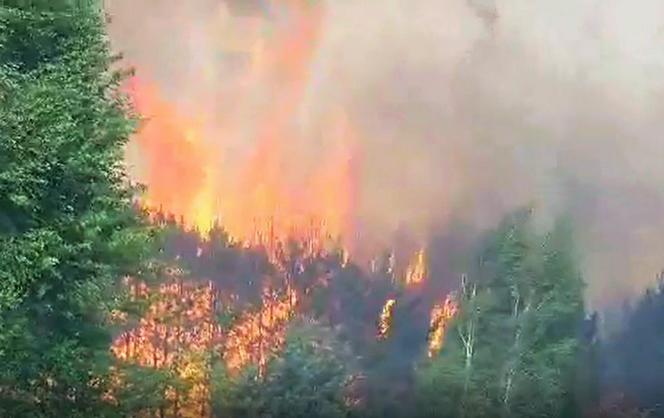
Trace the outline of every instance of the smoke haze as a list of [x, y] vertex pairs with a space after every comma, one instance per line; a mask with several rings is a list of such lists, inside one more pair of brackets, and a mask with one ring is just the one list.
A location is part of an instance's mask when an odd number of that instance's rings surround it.
[[[557, 215], [569, 213], [576, 222], [592, 307], [614, 302], [645, 287], [664, 266], [664, 141], [664, 71], [664, 4], [659, 0], [495, 0], [327, 0], [322, 7], [322, 19], [301, 100], [291, 121], [299, 133], [288, 145], [288, 176], [306, 175], [317, 165], [320, 154], [334, 148], [335, 137], [319, 133], [329, 128], [327, 118], [343, 108], [356, 134], [356, 192], [354, 206], [354, 231], [381, 240], [405, 229], [421, 240], [447, 228], [451, 221], [461, 221], [481, 228], [492, 227], [505, 213], [521, 205], [535, 204], [544, 224]], [[268, 103], [291, 96], [291, 74], [261, 77], [240, 101], [227, 99], [241, 88], [256, 56], [248, 53], [278, 25], [288, 25], [292, 17], [284, 11], [297, 0], [255, 2], [241, 13], [219, 0], [107, 0], [112, 42], [141, 76], [157, 84], [165, 98], [186, 115], [208, 115], [202, 126], [218, 164], [231, 166], [257, 146], [251, 133]], [[127, 157], [137, 178], [141, 177], [142, 155], [130, 148]], [[232, 116], [235, 131], [221, 142], [214, 134]], [[295, 39], [292, 54], [300, 54]]]

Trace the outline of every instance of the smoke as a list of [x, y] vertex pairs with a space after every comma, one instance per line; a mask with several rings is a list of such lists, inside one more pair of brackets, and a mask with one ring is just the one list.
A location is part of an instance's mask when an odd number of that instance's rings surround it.
[[[520, 205], [535, 204], [543, 225], [559, 214], [570, 214], [576, 222], [591, 305], [604, 305], [643, 289], [664, 265], [664, 144], [662, 140], [664, 109], [664, 4], [659, 0], [556, 0], [330, 0], [325, 2], [322, 28], [307, 79], [305, 97], [297, 113], [298, 130], [306, 133], [293, 142], [290, 163], [306, 173], [329, 144], [316, 133], [328, 113], [344, 108], [358, 134], [360, 158], [355, 219], [358, 233], [383, 237], [404, 229], [421, 238], [444, 229], [454, 220], [484, 228], [494, 225], [502, 215]], [[251, 64], [244, 52], [273, 25], [289, 24], [279, 3], [293, 5], [298, 1], [262, 1], [236, 15], [226, 2], [216, 1], [108, 0], [112, 41], [139, 73], [155, 81], [168, 99], [183, 111], [216, 116], [204, 126], [211, 131], [230, 113], [244, 121], [232, 139], [219, 144], [219, 164], [231, 164], [254, 147], [249, 132], [257, 110], [279, 95], [283, 81], [276, 77], [262, 83], [244, 107], [229, 98]], [[140, 155], [131, 158], [140, 172]]]

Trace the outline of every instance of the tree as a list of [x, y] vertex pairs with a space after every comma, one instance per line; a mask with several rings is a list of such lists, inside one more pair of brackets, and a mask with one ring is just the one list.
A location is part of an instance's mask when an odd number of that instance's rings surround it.
[[222, 371], [217, 373], [214, 385], [213, 399], [215, 403], [215, 416], [222, 417], [271, 418], [306, 418], [310, 417], [337, 418], [347, 416], [352, 395], [346, 392], [351, 378], [351, 368], [354, 361], [349, 351], [337, 341], [331, 330], [303, 319], [291, 328], [288, 335], [286, 347], [282, 355], [270, 363], [264, 379], [258, 377], [256, 370], [248, 370], [236, 380], [231, 379]]
[[0, 282], [0, 415], [15, 417], [82, 417], [110, 415], [114, 413], [101, 397], [108, 385], [110, 335], [105, 320], [116, 299], [113, 294], [120, 277], [136, 273], [146, 249], [146, 229], [131, 205], [132, 191], [127, 185], [122, 162], [123, 147], [133, 128], [126, 104], [118, 92], [120, 74], [108, 70], [112, 62], [104, 32], [104, 21], [99, 2], [91, 0], [4, 0], [0, 6]]
[[532, 228], [530, 211], [522, 211], [509, 216], [497, 230], [487, 238], [487, 244], [481, 255], [475, 281], [463, 280], [458, 300], [459, 313], [449, 332], [446, 345], [439, 356], [419, 371], [418, 392], [424, 416], [459, 417], [550, 417], [573, 416], [575, 369], [579, 351], [579, 329], [584, 318], [583, 282], [576, 266], [569, 224], [561, 220], [549, 234], [541, 239]]
[[659, 417], [664, 416], [664, 406], [662, 401], [664, 394], [664, 332], [660, 320], [664, 314], [664, 274], [662, 274], [654, 287], [646, 290], [634, 307], [629, 310], [622, 330], [607, 341], [603, 349], [604, 389], [610, 397], [618, 397], [622, 407], [630, 406], [650, 412], [650, 416]]

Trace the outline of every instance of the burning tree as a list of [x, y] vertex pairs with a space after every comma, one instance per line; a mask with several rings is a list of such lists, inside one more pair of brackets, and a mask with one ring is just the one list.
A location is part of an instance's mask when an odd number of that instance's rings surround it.
[[385, 304], [383, 308], [379, 319], [378, 332], [378, 336], [381, 340], [388, 337], [393, 320], [394, 308], [396, 304], [396, 299], [388, 299]]
[[433, 357], [440, 351], [443, 346], [443, 340], [448, 327], [455, 316], [457, 311], [456, 301], [454, 300], [452, 296], [448, 296], [443, 303], [434, 305], [431, 312], [428, 352], [428, 357]]
[[[132, 298], [145, 298], [149, 301], [147, 310], [135, 328], [127, 330], [117, 337], [111, 349], [115, 356], [124, 363], [144, 367], [167, 371], [173, 374], [182, 384], [167, 385], [163, 388], [165, 404], [159, 410], [162, 417], [169, 416], [186, 418], [208, 416], [210, 399], [209, 384], [211, 369], [211, 354], [221, 341], [221, 329], [215, 320], [216, 308], [216, 293], [211, 283], [199, 284], [184, 279], [182, 271], [176, 268], [169, 268], [166, 272], [167, 278], [151, 293], [143, 283], [128, 280]], [[126, 381], [120, 378], [117, 385], [124, 385]]]
[[256, 365], [260, 377], [264, 376], [268, 362], [274, 355], [280, 351], [285, 341], [285, 330], [290, 320], [294, 316], [297, 302], [297, 295], [293, 289], [286, 289], [282, 295], [270, 289], [265, 289], [261, 307], [258, 311], [244, 313], [232, 328], [227, 333], [223, 346], [223, 357], [229, 371], [236, 374], [249, 365]]

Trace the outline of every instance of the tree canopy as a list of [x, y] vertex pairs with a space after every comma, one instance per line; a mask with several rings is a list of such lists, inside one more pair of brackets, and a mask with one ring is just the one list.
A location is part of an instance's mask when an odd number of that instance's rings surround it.
[[569, 226], [561, 221], [544, 238], [535, 233], [529, 211], [520, 211], [507, 218], [499, 228], [487, 238], [485, 249], [480, 255], [475, 279], [464, 279], [458, 297], [460, 310], [441, 354], [420, 369], [418, 395], [424, 416], [459, 417], [538, 417], [573, 416], [575, 373], [579, 350], [578, 330], [584, 316], [583, 283], [575, 260]]
[[119, 89], [119, 74], [110, 70], [112, 62], [105, 33], [105, 23], [99, 2], [94, 1], [3, 1], [0, 7], [0, 281], [0, 416], [58, 417], [100, 416], [104, 414], [102, 399], [108, 367], [109, 328], [105, 325], [106, 317], [116, 300], [113, 293], [120, 277], [137, 271], [143, 254], [147, 250], [145, 229], [139, 216], [132, 206], [132, 192], [127, 184], [122, 163], [123, 147], [134, 127]]

